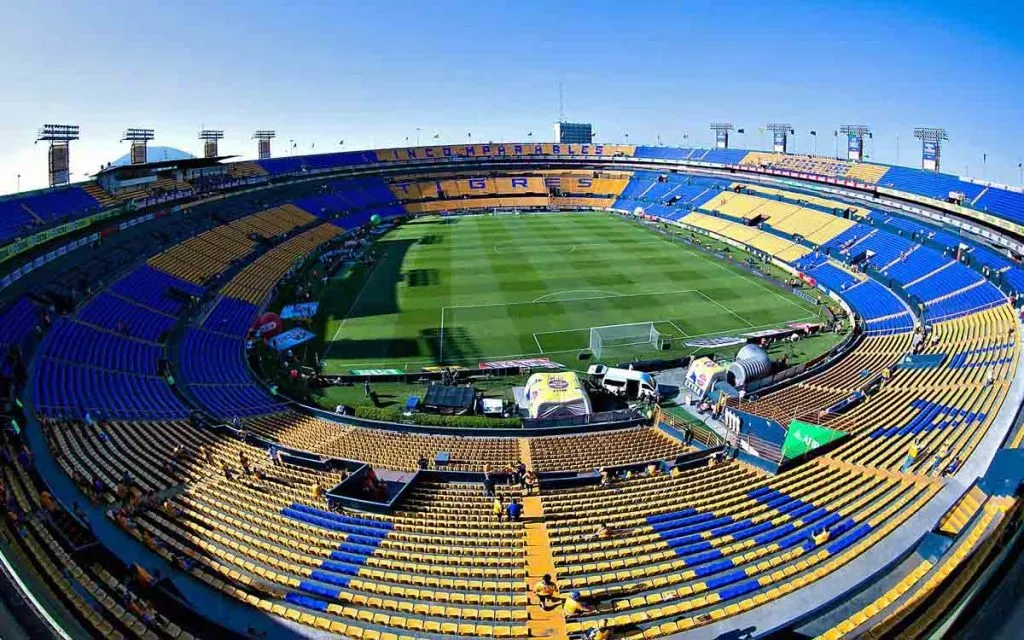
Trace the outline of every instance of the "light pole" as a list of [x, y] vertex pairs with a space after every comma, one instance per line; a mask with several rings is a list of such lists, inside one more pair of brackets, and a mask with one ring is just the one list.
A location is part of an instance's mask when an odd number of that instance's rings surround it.
[[899, 165], [900, 151], [899, 140], [899, 136], [897, 133], [896, 138], [896, 165]]
[[421, 129], [420, 127], [416, 127], [416, 143], [417, 147], [420, 146], [420, 135]]
[[19, 172], [17, 175], [17, 183], [16, 192], [20, 193], [20, 179], [21, 175]]

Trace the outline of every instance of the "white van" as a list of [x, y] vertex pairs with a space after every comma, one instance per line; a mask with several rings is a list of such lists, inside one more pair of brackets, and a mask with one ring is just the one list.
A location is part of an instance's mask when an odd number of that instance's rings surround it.
[[651, 374], [631, 369], [611, 368], [601, 365], [591, 365], [588, 369], [588, 374], [599, 380], [603, 388], [615, 394], [623, 394], [629, 399], [648, 398], [659, 399], [658, 383]]

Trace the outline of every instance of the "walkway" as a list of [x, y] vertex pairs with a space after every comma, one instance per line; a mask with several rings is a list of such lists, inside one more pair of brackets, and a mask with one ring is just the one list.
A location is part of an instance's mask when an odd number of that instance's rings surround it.
[[[551, 543], [543, 517], [543, 508], [540, 496], [528, 496], [523, 499], [525, 524], [527, 584], [530, 588], [547, 573], [557, 582], [557, 577], [552, 559]], [[529, 617], [528, 626], [530, 636], [558, 639], [568, 638], [564, 616], [560, 605], [549, 612], [541, 608], [531, 595], [531, 601], [528, 607]]]

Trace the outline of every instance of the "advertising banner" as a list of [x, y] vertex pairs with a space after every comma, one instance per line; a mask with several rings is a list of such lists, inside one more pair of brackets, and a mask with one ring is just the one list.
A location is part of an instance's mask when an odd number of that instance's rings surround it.
[[383, 369], [359, 369], [351, 370], [351, 375], [362, 376], [397, 376], [404, 375], [405, 371], [401, 369], [389, 368]]
[[312, 340], [317, 336], [311, 332], [302, 328], [294, 328], [275, 336], [268, 341], [269, 346], [279, 352], [287, 350], [296, 346]]
[[481, 369], [499, 369], [519, 367], [528, 368], [553, 369], [562, 369], [563, 365], [553, 362], [546, 358], [533, 358], [531, 359], [522, 359], [482, 362], [477, 366]]
[[820, 447], [835, 441], [847, 435], [845, 432], [810, 423], [794, 420], [790, 424], [782, 448], [783, 459], [787, 460], [801, 456]]
[[281, 319], [309, 319], [316, 316], [318, 309], [318, 302], [312, 302], [289, 305], [284, 307], [280, 315]]

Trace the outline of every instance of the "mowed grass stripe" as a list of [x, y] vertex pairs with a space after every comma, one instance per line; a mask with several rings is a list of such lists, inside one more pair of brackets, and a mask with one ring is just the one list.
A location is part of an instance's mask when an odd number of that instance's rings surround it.
[[[392, 230], [379, 243], [389, 264], [379, 266], [346, 316], [332, 304], [321, 305], [332, 314], [324, 324], [329, 349], [327, 371], [337, 372], [368, 365], [401, 367], [438, 361], [443, 350], [445, 361], [472, 365], [482, 359], [539, 353], [538, 341], [545, 352], [578, 349], [587, 346], [565, 329], [588, 334], [587, 326], [654, 321], [673, 334], [703, 335], [787, 322], [814, 315], [814, 308], [762, 285], [743, 272], [683, 246], [665, 241], [646, 229], [610, 214], [585, 214], [473, 216], [450, 219], [425, 218]], [[464, 311], [475, 306], [491, 310], [468, 315]], [[666, 294], [700, 288], [701, 294]], [[546, 335], [554, 330], [566, 333], [561, 339]], [[454, 308], [445, 312], [442, 338], [442, 308]], [[609, 296], [587, 301], [574, 299], [588, 297]]]

